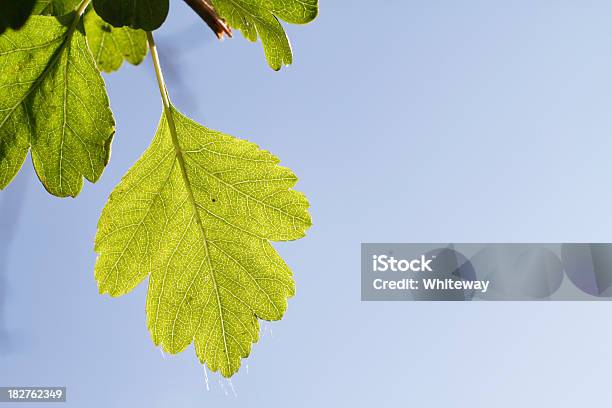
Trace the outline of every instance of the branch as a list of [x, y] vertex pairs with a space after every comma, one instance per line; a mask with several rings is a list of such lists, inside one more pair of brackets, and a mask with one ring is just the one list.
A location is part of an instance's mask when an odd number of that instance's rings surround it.
[[225, 22], [216, 12], [208, 0], [184, 0], [202, 19], [211, 29], [220, 40], [225, 35], [231, 38], [232, 37], [232, 33], [231, 29]]

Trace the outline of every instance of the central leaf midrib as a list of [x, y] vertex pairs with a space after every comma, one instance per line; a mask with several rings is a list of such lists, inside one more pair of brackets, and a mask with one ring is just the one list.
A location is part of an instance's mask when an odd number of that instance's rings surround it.
[[164, 107], [164, 112], [166, 116], [173, 146], [174, 146], [176, 156], [181, 172], [182, 177], [198, 226], [203, 237], [204, 243], [205, 254], [209, 268], [213, 286], [216, 294], [219, 316], [221, 327], [225, 353], [228, 366], [228, 370], [231, 370], [231, 363], [229, 357], [229, 352], [227, 342], [227, 336], [225, 328], [222, 305], [218, 286], [211, 260], [207, 237], [193, 192], [182, 151], [179, 141], [173, 115], [174, 109], [171, 105], [168, 107]]

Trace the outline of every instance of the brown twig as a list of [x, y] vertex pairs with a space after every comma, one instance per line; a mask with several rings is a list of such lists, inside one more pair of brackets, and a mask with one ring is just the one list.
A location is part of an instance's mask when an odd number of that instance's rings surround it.
[[220, 40], [225, 35], [232, 38], [232, 32], [230, 27], [225, 22], [216, 12], [208, 0], [184, 0], [202, 19], [211, 29]]

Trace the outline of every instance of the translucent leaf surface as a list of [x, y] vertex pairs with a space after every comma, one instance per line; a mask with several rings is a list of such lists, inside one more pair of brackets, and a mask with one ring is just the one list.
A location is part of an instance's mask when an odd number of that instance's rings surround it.
[[57, 196], [76, 196], [81, 190], [84, 177], [92, 182], [97, 181], [109, 159], [111, 142], [114, 131], [114, 122], [104, 84], [85, 40], [80, 19], [75, 12], [64, 18], [64, 24], [54, 17], [32, 16], [20, 31], [8, 31], [0, 37], [0, 189], [4, 188], [17, 173], [30, 149], [36, 173], [47, 190]]
[[98, 66], [102, 71], [111, 72], [119, 69], [125, 59], [131, 64], [138, 65], [143, 61], [147, 53], [147, 44], [145, 31], [137, 30], [127, 27], [116, 28], [107, 23], [98, 16], [92, 8], [85, 14], [84, 21], [85, 29], [89, 46]]
[[73, 11], [79, 6], [80, 0], [37, 0], [34, 12], [36, 14], [46, 15], [61, 16], [69, 13]]
[[251, 41], [256, 41], [258, 36], [261, 38], [268, 63], [273, 69], [278, 70], [284, 65], [292, 64], [292, 50], [286, 34], [278, 19], [295, 24], [305, 24], [315, 19], [318, 12], [318, 0], [210, 0], [217, 12], [228, 22], [231, 27], [241, 30], [244, 36]]
[[311, 224], [307, 201], [304, 195], [291, 189], [298, 180], [291, 170], [280, 166], [277, 158], [253, 144], [203, 127], [171, 109], [168, 117], [164, 114], [152, 144], [112, 193], [100, 219], [95, 247], [99, 255], [95, 270], [100, 292], [116, 296], [126, 294], [149, 275], [149, 286], [146, 309], [148, 326], [154, 342], [170, 353], [180, 352], [193, 342], [201, 363], [229, 378], [239, 369], [241, 358], [249, 355], [251, 344], [259, 339], [259, 319], [280, 320], [287, 308], [287, 298], [295, 293], [291, 271], [272, 246], [271, 241], [293, 240], [302, 237]]

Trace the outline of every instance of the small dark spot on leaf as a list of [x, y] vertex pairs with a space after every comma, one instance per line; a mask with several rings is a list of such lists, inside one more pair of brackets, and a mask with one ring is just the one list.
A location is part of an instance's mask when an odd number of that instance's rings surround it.
[[111, 32], [111, 28], [110, 26], [105, 24], [106, 25], [102, 25], [101, 30], [102, 28], [102, 31], [109, 33]]
[[216, 199], [214, 198], [212, 198], [212, 202], [216, 202]]

